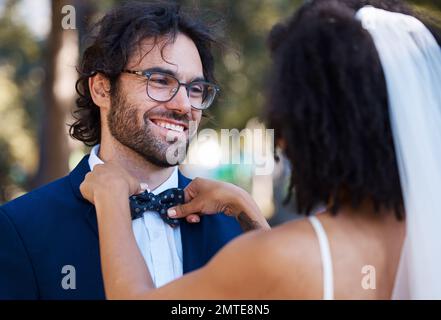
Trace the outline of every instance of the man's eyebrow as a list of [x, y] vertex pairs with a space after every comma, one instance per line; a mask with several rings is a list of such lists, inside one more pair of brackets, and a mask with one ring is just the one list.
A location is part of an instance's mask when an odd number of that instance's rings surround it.
[[143, 70], [143, 72], [158, 72], [168, 74], [176, 77], [176, 73], [173, 71], [172, 70], [160, 67], [154, 67], [147, 69]]
[[[153, 67], [148, 69], [143, 70], [143, 72], [158, 72], [166, 74], [168, 74], [177, 78], [178, 78], [177, 73], [169, 69], [161, 67]], [[195, 77], [197, 78], [193, 78], [190, 82], [195, 82], [204, 81], [202, 82], [208, 81], [203, 77]]]

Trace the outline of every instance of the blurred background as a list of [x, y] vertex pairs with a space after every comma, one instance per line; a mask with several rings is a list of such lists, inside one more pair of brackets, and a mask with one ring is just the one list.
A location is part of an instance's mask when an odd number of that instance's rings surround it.
[[[87, 1], [80, 0], [0, 0], [0, 204], [15, 198], [26, 192], [67, 174], [89, 150], [79, 142], [71, 139], [68, 134], [68, 124], [72, 122], [71, 113], [74, 107], [76, 95], [74, 87], [77, 76], [75, 67], [83, 48], [83, 42], [89, 26], [120, 1], [114, 0]], [[214, 120], [204, 124], [204, 128], [210, 128], [220, 133], [221, 129], [265, 129], [258, 118], [263, 107], [265, 91], [265, 77], [269, 63], [269, 55], [265, 45], [267, 34], [275, 23], [289, 16], [302, 1], [298, 0], [189, 0], [178, 2], [185, 6], [195, 6], [209, 9], [214, 13], [221, 13], [225, 21], [225, 33], [231, 48], [217, 53], [216, 75], [222, 89], [220, 97], [210, 111]], [[289, 168], [284, 160], [274, 163], [272, 174], [258, 175], [251, 164], [223, 164], [220, 158], [227, 151], [218, 139], [208, 137], [192, 144], [190, 152], [193, 156], [192, 165], [182, 165], [182, 170], [190, 177], [201, 176], [233, 182], [243, 187], [251, 193], [273, 226], [294, 217], [290, 212], [295, 211], [293, 202], [288, 206], [282, 205], [289, 178]], [[435, 21], [441, 25], [441, 0], [414, 0], [409, 2], [419, 10], [432, 16]], [[272, 141], [263, 135], [252, 143], [272, 147]], [[242, 142], [238, 151], [241, 159], [245, 158], [247, 150]], [[73, 20], [65, 21], [74, 9]], [[67, 23], [72, 29], [62, 28], [62, 23]], [[266, 154], [266, 160], [273, 156]]]

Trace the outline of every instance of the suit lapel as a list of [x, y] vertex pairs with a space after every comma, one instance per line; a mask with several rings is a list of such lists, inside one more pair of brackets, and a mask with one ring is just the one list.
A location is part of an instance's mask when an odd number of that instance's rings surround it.
[[90, 167], [88, 161], [89, 155], [86, 155], [74, 169], [69, 175], [70, 180], [72, 189], [74, 194], [79, 201], [85, 206], [85, 210], [80, 210], [85, 213], [85, 218], [88, 224], [92, 229], [98, 238], [98, 228], [95, 209], [93, 205], [83, 198], [80, 191], [80, 185], [83, 181], [86, 174], [90, 171]]
[[91, 206], [87, 213], [86, 218], [86, 219], [88, 222], [88, 223], [93, 230], [96, 236], [98, 237], [98, 227], [96, 214], [95, 207], [93, 206]]
[[[203, 217], [201, 217], [201, 222], [197, 224], [191, 224], [187, 223], [185, 219], [182, 220], [180, 226], [182, 243], [183, 255], [183, 272], [187, 273], [203, 265], [204, 261], [204, 252], [203, 229], [202, 227], [203, 223]], [[182, 175], [179, 170], [179, 188], [185, 188], [191, 181], [191, 180]]]

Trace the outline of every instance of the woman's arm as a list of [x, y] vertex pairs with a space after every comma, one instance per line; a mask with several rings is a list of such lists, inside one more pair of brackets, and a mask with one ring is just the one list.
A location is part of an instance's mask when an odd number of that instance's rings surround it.
[[93, 172], [88, 173], [80, 186], [80, 190], [84, 198], [95, 205], [98, 225], [101, 261], [106, 297], [110, 299], [132, 299], [139, 294], [138, 290], [155, 287], [143, 258], [137, 246], [132, 229], [128, 196], [141, 192], [139, 182], [119, 165], [109, 162], [102, 165], [95, 165]]
[[247, 192], [233, 184], [200, 178], [196, 178], [184, 189], [185, 197], [185, 204], [169, 209], [168, 212], [169, 216], [175, 218], [181, 218], [193, 216], [200, 214], [215, 214], [221, 212], [227, 215], [235, 217], [245, 232], [251, 230], [260, 229], [269, 230], [270, 226], [261, 213], [256, 203], [253, 199]]
[[274, 265], [270, 264], [272, 260], [268, 253], [272, 250], [265, 250], [265, 241], [262, 237], [263, 231], [248, 233], [244, 236], [238, 238], [227, 245], [204, 267], [186, 275], [162, 287], [155, 289], [147, 267], [136, 244], [131, 227], [129, 216], [129, 208], [124, 197], [109, 194], [97, 197], [97, 207], [102, 268], [106, 295], [107, 299], [253, 299], [270, 298], [271, 287], [279, 281], [273, 277], [279, 274]]
[[[146, 265], [136, 244], [131, 226], [130, 211], [128, 201], [129, 195], [139, 192], [139, 183], [120, 167], [112, 164], [107, 164], [96, 166], [93, 173], [89, 173], [80, 187], [83, 196], [96, 206], [99, 234], [101, 259], [106, 296], [110, 299], [166, 298], [221, 299], [250, 294], [256, 298], [263, 287], [256, 264], [263, 268], [267, 263], [267, 256], [260, 265], [258, 261], [262, 256], [261, 248], [255, 251], [256, 243], [248, 238], [241, 239], [230, 245], [224, 250], [205, 267], [186, 276], [180, 280], [155, 291], [154, 286]], [[251, 222], [260, 212], [252, 204], [246, 194], [230, 186], [219, 184], [215, 188], [207, 181], [200, 179], [195, 183], [195, 187], [186, 190], [186, 196], [200, 209], [214, 213], [225, 210], [227, 214], [239, 216], [241, 212], [251, 217]], [[176, 209], [181, 215], [193, 209], [184, 205]], [[207, 194], [202, 190], [211, 186], [210, 190], [217, 190]], [[260, 226], [259, 222], [253, 222], [249, 225]], [[225, 197], [223, 203], [217, 196]], [[203, 202], [195, 201], [200, 198], [204, 198]], [[263, 222], [263, 229], [268, 229]], [[252, 267], [253, 272], [249, 272]]]
[[129, 205], [124, 190], [118, 191], [118, 189], [112, 188], [113, 191], [102, 195], [97, 195], [95, 204], [96, 208], [98, 224], [101, 262], [106, 296], [109, 299], [134, 299], [146, 290], [154, 288], [154, 285], [145, 262], [140, 252], [133, 234]]
[[245, 299], [249, 300], [277, 298], [279, 293], [277, 287], [284, 280], [283, 272], [280, 272], [278, 263], [274, 263], [273, 254], [274, 245], [270, 239], [268, 232], [260, 231], [250, 232], [231, 241], [210, 260], [207, 265], [180, 278], [162, 287], [155, 289], [136, 288], [136, 295], [131, 295], [136, 299], [149, 299], [210, 300], [224, 300]]

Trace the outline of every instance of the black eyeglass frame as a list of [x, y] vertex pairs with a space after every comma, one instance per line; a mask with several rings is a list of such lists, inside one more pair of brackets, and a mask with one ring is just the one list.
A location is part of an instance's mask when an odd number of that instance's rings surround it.
[[188, 97], [190, 97], [189, 88], [196, 83], [206, 84], [214, 88], [214, 93], [213, 97], [210, 102], [207, 106], [203, 108], [199, 108], [192, 105], [193, 108], [200, 110], [205, 110], [209, 108], [212, 104], [217, 94], [220, 90], [219, 86], [210, 82], [206, 81], [195, 81], [188, 83], [183, 83], [179, 81], [176, 77], [168, 73], [157, 71], [150, 71], [146, 70], [144, 71], [124, 69], [120, 72], [146, 77], [149, 82], [150, 78], [153, 74], [157, 74], [169, 77], [174, 78], [178, 84], [177, 88], [171, 97], [167, 100], [159, 100], [152, 97], [151, 96], [148, 91], [148, 82], [146, 88], [146, 92], [149, 98], [155, 101], [160, 102], [168, 102], [172, 100], [180, 90], [181, 86], [185, 87]]

